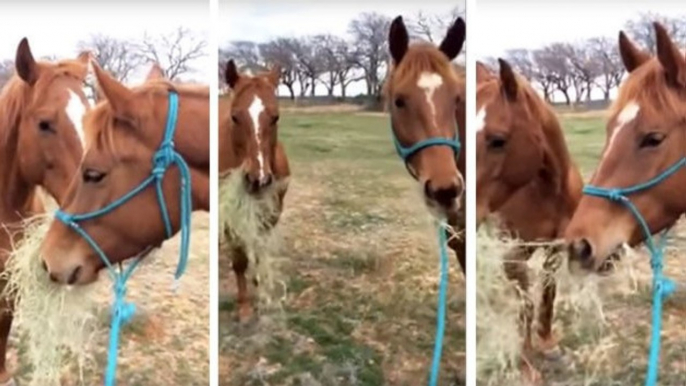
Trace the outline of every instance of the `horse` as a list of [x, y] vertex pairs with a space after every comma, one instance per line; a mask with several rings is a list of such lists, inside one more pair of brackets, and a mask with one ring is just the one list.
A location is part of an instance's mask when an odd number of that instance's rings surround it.
[[[499, 59], [499, 75], [494, 75], [483, 63], [477, 62], [477, 113], [476, 122], [477, 170], [477, 227], [492, 213], [498, 213], [503, 230], [525, 241], [551, 241], [561, 238], [581, 198], [582, 178], [578, 169], [571, 159], [560, 124], [554, 112], [542, 99], [524, 78], [515, 73], [507, 61]], [[550, 351], [556, 344], [552, 329], [552, 323], [556, 284], [552, 275], [559, 261], [557, 252], [554, 247], [549, 253], [544, 264], [545, 278], [538, 320], [538, 334], [542, 351]], [[533, 248], [519, 247], [507, 254], [504, 266], [508, 279], [516, 281], [522, 292], [527, 291], [529, 286], [526, 263], [533, 253]], [[526, 376], [535, 381], [539, 376], [526, 357], [533, 351], [531, 328], [535, 306], [527, 300], [526, 305], [520, 316], [524, 331], [523, 369]]]
[[[174, 150], [187, 164], [191, 185], [189, 206], [192, 211], [210, 211], [209, 187], [210, 147], [209, 136], [209, 88], [205, 86], [178, 84], [166, 80], [154, 68], [144, 84], [130, 88], [117, 81], [93, 61], [91, 65], [97, 82], [100, 101], [83, 116], [83, 128], [85, 136], [84, 154], [79, 164], [77, 175], [67, 189], [67, 198], [61, 206], [61, 212], [74, 214], [93, 213], [106, 207], [129, 193], [157, 171], [150, 163], [162, 143], [172, 94], [178, 97], [175, 132], [171, 142]], [[64, 285], [86, 285], [97, 281], [99, 272], [109, 265], [114, 266], [132, 258], [140, 259], [180, 229], [183, 206], [180, 202], [181, 167], [170, 167], [160, 178], [162, 202], [158, 201], [159, 192], [151, 187], [143, 189], [113, 210], [102, 213], [94, 219], [80, 221], [78, 227], [58, 216], [51, 222], [41, 248], [44, 266], [53, 282]], [[159, 214], [162, 206], [166, 207], [166, 216]]]
[[[290, 169], [286, 153], [278, 138], [279, 105], [276, 95], [281, 72], [277, 66], [268, 71], [251, 76], [239, 73], [234, 61], [230, 60], [226, 64], [224, 76], [231, 93], [229, 97], [220, 99], [219, 120], [219, 142], [222, 147], [219, 157], [219, 170], [223, 179], [232, 174], [240, 172], [245, 193], [254, 198], [265, 198], [274, 204], [273, 212], [269, 214], [262, 232], [269, 233], [278, 223], [283, 207], [283, 202], [288, 189]], [[240, 323], [244, 323], [251, 319], [254, 311], [248, 296], [246, 273], [251, 262], [256, 265], [260, 262], [258, 257], [253, 261], [248, 257], [251, 252], [240, 234], [232, 235], [232, 224], [227, 222], [224, 237], [237, 283], [238, 318]], [[228, 222], [225, 217], [219, 221]]]
[[[465, 119], [466, 84], [464, 77], [459, 75], [451, 61], [459, 55], [465, 40], [466, 26], [463, 18], [457, 18], [449, 28], [444, 39], [438, 47], [427, 43], [410, 44], [408, 32], [402, 17], [398, 15], [390, 26], [388, 41], [392, 64], [384, 90], [390, 112], [392, 132], [398, 153], [404, 161], [409, 174], [419, 183], [423, 191], [424, 201], [429, 210], [438, 217], [447, 219], [448, 224], [458, 229], [464, 229], [464, 183], [466, 152], [460, 145], [465, 143]], [[463, 272], [466, 270], [464, 239], [457, 237], [450, 237], [449, 245], [455, 252]]]
[[[16, 52], [15, 73], [0, 93], [0, 224], [4, 230], [0, 235], [0, 269], [4, 270], [10, 250], [22, 237], [23, 219], [45, 212], [39, 190], [44, 190], [60, 204], [66, 198], [66, 187], [76, 173], [82, 153], [83, 130], [81, 123], [82, 114], [90, 108], [83, 86], [88, 70], [89, 53], [84, 52], [75, 59], [61, 60], [56, 62], [36, 61], [31, 51], [28, 41], [25, 37], [19, 44]], [[12, 325], [14, 304], [13, 299], [1, 298], [0, 303], [0, 385], [7, 386], [15, 384], [6, 366], [6, 355], [8, 336]], [[3, 281], [0, 285], [3, 289], [7, 283]]]
[[[686, 139], [686, 60], [661, 23], [655, 23], [656, 49], [655, 57], [637, 47], [624, 33], [620, 31], [618, 43], [623, 64], [628, 74], [619, 89], [617, 97], [610, 108], [606, 128], [606, 142], [599, 162], [590, 182], [593, 187], [618, 189], [640, 185], [662, 175], [660, 181], [633, 192], [626, 198], [643, 218], [651, 235], [672, 227], [686, 210], [683, 187], [686, 182], [686, 173], [680, 166], [667, 173], [668, 169], [684, 158], [684, 146]], [[603, 197], [584, 195], [569, 225], [565, 236], [569, 249], [569, 269], [579, 272], [596, 272], [626, 244], [632, 247], [646, 241], [646, 234], [633, 213], [624, 206]]]

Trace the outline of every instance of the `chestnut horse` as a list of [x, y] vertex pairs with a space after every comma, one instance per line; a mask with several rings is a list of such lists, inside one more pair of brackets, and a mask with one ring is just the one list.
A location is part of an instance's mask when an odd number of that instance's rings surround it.
[[[117, 81], [99, 67], [97, 63], [91, 62], [102, 101], [85, 114], [83, 124], [86, 140], [85, 153], [80, 163], [78, 177], [69, 185], [67, 198], [61, 206], [63, 212], [76, 214], [91, 213], [108, 206], [131, 191], [154, 172], [151, 162], [162, 142], [168, 111], [168, 101], [172, 92], [178, 95], [177, 123], [173, 143], [174, 149], [188, 164], [192, 188], [190, 192], [192, 210], [209, 211], [209, 167], [210, 163], [209, 122], [209, 91], [207, 87], [173, 84], [152, 70], [153, 78], [140, 86], [129, 88]], [[97, 219], [80, 221], [79, 228], [92, 239], [92, 243], [63, 221], [52, 221], [41, 249], [45, 265], [53, 280], [61, 284], [84, 285], [97, 281], [99, 271], [106, 267], [102, 254], [112, 266], [134, 257], [140, 258], [153, 247], [157, 247], [171, 235], [179, 230], [181, 208], [180, 199], [181, 174], [178, 168], [170, 167], [163, 177], [161, 185], [171, 227], [168, 231], [160, 211], [157, 192], [152, 187], [144, 189], [114, 210], [99, 215]], [[93, 248], [93, 243], [100, 248], [100, 252]]]
[[[400, 15], [391, 24], [388, 41], [393, 62], [386, 84], [385, 94], [389, 103], [393, 136], [398, 153], [403, 159], [409, 173], [422, 186], [425, 203], [431, 211], [457, 229], [464, 229], [464, 206], [462, 202], [464, 187], [465, 159], [464, 143], [465, 139], [465, 112], [466, 88], [464, 76], [460, 76], [451, 61], [458, 56], [464, 44], [466, 28], [463, 19], [457, 17], [438, 48], [432, 44], [420, 43], [410, 45], [408, 31]], [[452, 237], [449, 244], [455, 252], [462, 269], [465, 273], [465, 247], [463, 237]]]
[[[499, 59], [500, 68], [498, 76], [492, 74], [481, 62], [477, 64], [477, 224], [481, 224], [488, 214], [495, 213], [501, 218], [503, 229], [524, 241], [549, 241], [561, 238], [581, 197], [582, 179], [579, 171], [572, 161], [559, 123], [554, 112], [542, 99], [525, 79], [515, 73], [507, 62]], [[549, 251], [544, 267], [546, 273], [538, 320], [538, 336], [543, 350], [549, 350], [556, 345], [552, 332], [552, 322], [556, 285], [552, 273], [557, 267], [557, 251]], [[527, 291], [529, 286], [526, 263], [533, 253], [533, 248], [520, 247], [509, 253], [504, 264], [508, 279], [517, 281], [521, 291]], [[524, 356], [526, 376], [539, 377], [526, 358], [532, 350], [531, 326], [535, 308], [529, 301], [521, 315], [524, 332]]]
[[[221, 149], [219, 157], [219, 171], [223, 178], [232, 173], [242, 173], [246, 193], [256, 197], [268, 195], [276, 202], [276, 213], [268, 220], [270, 229], [278, 223], [283, 207], [283, 201], [287, 191], [290, 169], [284, 148], [278, 140], [279, 107], [276, 93], [280, 77], [280, 69], [276, 67], [267, 72], [251, 76], [240, 74], [233, 60], [229, 60], [225, 69], [225, 80], [231, 91], [231, 96], [220, 99], [219, 121], [220, 131], [219, 138]], [[247, 322], [254, 314], [248, 295], [246, 272], [249, 265], [248, 252], [244, 246], [229, 242], [228, 249], [237, 283], [238, 320], [242, 323]], [[231, 238], [228, 233], [224, 235], [226, 241]], [[228, 223], [227, 232], [232, 225]]]
[[[53, 63], [35, 60], [27, 40], [23, 39], [18, 46], [15, 63], [16, 73], [5, 86], [0, 94], [0, 224], [4, 229], [0, 234], [0, 269], [4, 269], [9, 250], [22, 236], [22, 220], [45, 211], [37, 188], [42, 188], [60, 204], [66, 198], [66, 189], [77, 170], [82, 153], [83, 132], [81, 122], [83, 113], [90, 108], [83, 86], [88, 70], [89, 53], [83, 53], [75, 60], [63, 60]], [[12, 322], [13, 299], [2, 298], [0, 302], [0, 385], [14, 385], [5, 363], [8, 337]]]
[[[655, 24], [657, 56], [653, 57], [635, 46], [622, 31], [619, 36], [619, 50], [628, 75], [619, 89], [617, 98], [611, 107], [606, 127], [606, 144], [597, 168], [590, 182], [595, 187], [617, 189], [639, 185], [657, 177], [684, 158], [686, 139], [686, 59], [671, 39], [663, 26]], [[596, 272], [624, 243], [634, 247], [647, 239], [643, 229], [632, 213], [625, 206], [602, 197], [584, 195], [566, 233], [566, 239], [569, 243], [570, 268], [576, 269], [580, 267], [589, 272]], [[651, 234], [655, 234], [674, 225], [681, 215], [686, 212], [686, 201], [683, 190], [686, 183], [686, 171], [681, 167], [661, 181], [631, 194], [628, 199], [644, 219]]]

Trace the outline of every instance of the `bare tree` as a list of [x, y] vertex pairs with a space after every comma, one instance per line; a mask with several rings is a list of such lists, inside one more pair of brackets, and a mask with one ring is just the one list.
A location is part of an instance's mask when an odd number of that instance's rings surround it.
[[367, 89], [367, 94], [378, 97], [381, 90], [381, 71], [383, 71], [387, 58], [387, 35], [391, 20], [386, 16], [376, 13], [362, 13], [357, 18], [352, 20], [349, 25], [349, 31], [353, 38], [352, 44], [356, 47], [354, 58], [355, 64], [361, 68], [364, 72]]
[[596, 80], [596, 85], [600, 88], [603, 93], [605, 101], [609, 101], [611, 91], [620, 85], [622, 77], [625, 71], [617, 47], [616, 40], [604, 37], [593, 38], [588, 41], [591, 56], [599, 70], [599, 74]]
[[409, 32], [416, 37], [423, 40], [434, 43], [439, 43], [446, 33], [448, 29], [457, 18], [458, 17], [465, 17], [465, 11], [458, 6], [456, 6], [446, 14], [432, 14], [420, 11], [412, 18], [407, 23]]
[[225, 62], [232, 58], [236, 62], [238, 66], [244, 69], [256, 70], [260, 70], [264, 68], [264, 62], [261, 56], [258, 44], [251, 41], [235, 41], [230, 43], [228, 47], [220, 51], [219, 57], [222, 62]]
[[14, 61], [10, 60], [5, 60], [0, 62], [0, 88], [4, 87], [4, 86], [11, 78], [14, 73], [15, 69]]
[[[291, 48], [298, 64], [299, 79], [301, 83], [301, 96], [305, 95], [307, 88], [313, 98], [316, 94], [316, 84], [322, 71], [322, 60], [318, 55], [316, 43], [313, 37], [305, 37], [292, 40], [292, 44]], [[302, 85], [304, 80], [306, 86]]]
[[349, 49], [350, 45], [343, 39], [339, 37], [331, 35], [318, 35], [313, 38], [316, 45], [317, 56], [321, 59], [321, 68], [320, 81], [327, 89], [328, 96], [332, 96], [337, 85], [340, 85], [342, 97], [346, 98], [346, 88], [353, 81], [362, 79], [359, 77], [356, 78], [351, 76], [355, 65], [353, 52]]
[[187, 73], [193, 72], [192, 62], [207, 55], [205, 51], [207, 44], [206, 39], [201, 38], [194, 36], [190, 30], [180, 26], [175, 32], [155, 38], [146, 35], [141, 43], [140, 55], [145, 61], [150, 62], [158, 63], [164, 72], [166, 78], [174, 80]]
[[666, 16], [651, 12], [641, 13], [637, 18], [627, 21], [625, 25], [626, 32], [630, 37], [644, 48], [653, 54], [656, 52], [656, 44], [653, 23], [658, 22], [664, 26], [674, 41], [682, 44], [686, 44], [686, 16], [676, 17]]
[[281, 83], [285, 85], [289, 92], [291, 101], [295, 99], [295, 95], [294, 86], [297, 80], [298, 64], [294, 54], [291, 48], [293, 45], [293, 39], [285, 38], [278, 38], [278, 39], [259, 45], [259, 54], [267, 65], [278, 65], [281, 70]]
[[596, 79], [600, 74], [600, 67], [598, 62], [594, 58], [591, 45], [587, 40], [573, 45], [567, 45], [567, 51], [566, 55], [571, 66], [572, 77], [572, 81], [575, 92], [576, 103], [580, 103], [585, 96], [586, 101], [590, 101], [592, 92]]
[[558, 89], [563, 95], [567, 105], [571, 105], [571, 99], [569, 93], [571, 86], [571, 71], [565, 53], [566, 47], [560, 43], [555, 43], [533, 52], [534, 58], [537, 68], [537, 81], [542, 87], [546, 100], [552, 102], [553, 91]]

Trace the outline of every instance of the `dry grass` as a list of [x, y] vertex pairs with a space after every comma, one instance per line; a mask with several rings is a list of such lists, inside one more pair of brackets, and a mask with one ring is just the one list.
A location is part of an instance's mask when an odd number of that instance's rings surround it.
[[[193, 219], [191, 254], [188, 268], [177, 294], [172, 293], [173, 275], [178, 257], [179, 237], [168, 241], [142, 264], [129, 282], [128, 299], [136, 303], [137, 312], [131, 323], [124, 327], [121, 336], [118, 374], [117, 378], [120, 385], [208, 385], [209, 359], [208, 354], [209, 326], [208, 227], [208, 215], [204, 213], [195, 213]], [[109, 329], [111, 294], [109, 277], [103, 272], [99, 281], [88, 292], [88, 304], [95, 304], [95, 309], [90, 316], [95, 318], [95, 333], [80, 351], [86, 356], [81, 375], [77, 364], [71, 357], [61, 368], [60, 385], [88, 385], [101, 384], [106, 360], [106, 352]], [[32, 354], [32, 342], [37, 340], [23, 337], [22, 332], [34, 331], [41, 326], [47, 329], [43, 334], [52, 334], [56, 328], [64, 335], [59, 325], [50, 326], [49, 321], [59, 321], [67, 316], [56, 314], [54, 304], [44, 311], [44, 315], [50, 314], [47, 320], [26, 320], [36, 314], [27, 314], [14, 320], [21, 325], [13, 329], [8, 355], [11, 368], [16, 369], [17, 381], [28, 385], [34, 373], [32, 359], [37, 359], [50, 353]], [[46, 343], [42, 343], [38, 348], [44, 348]], [[35, 307], [23, 308], [30, 311]], [[80, 343], [77, 339], [72, 344]]]

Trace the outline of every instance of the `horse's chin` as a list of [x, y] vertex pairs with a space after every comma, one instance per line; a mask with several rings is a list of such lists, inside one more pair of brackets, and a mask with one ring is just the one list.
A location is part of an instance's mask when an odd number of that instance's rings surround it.
[[446, 221], [450, 224], [455, 224], [459, 216], [460, 206], [459, 201], [455, 200], [450, 206], [447, 206], [439, 204], [433, 200], [425, 198], [425, 203], [430, 212], [432, 216], [440, 221]]

